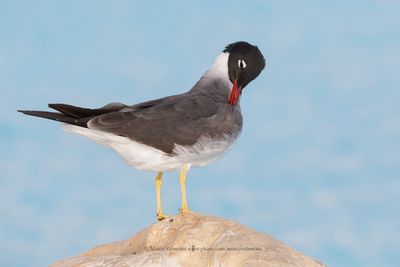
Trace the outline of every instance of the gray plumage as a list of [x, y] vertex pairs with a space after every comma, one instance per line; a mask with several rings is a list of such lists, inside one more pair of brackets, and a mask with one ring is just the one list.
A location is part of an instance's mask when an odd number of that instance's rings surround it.
[[185, 146], [190, 146], [196, 143], [201, 136], [205, 135], [211, 138], [219, 138], [225, 135], [232, 136], [236, 136], [240, 133], [242, 126], [242, 118], [239, 105], [233, 106], [229, 105], [226, 101], [229, 96], [229, 89], [224, 90], [220, 88], [216, 88], [215, 84], [199, 84], [190, 91], [179, 95], [171, 96], [126, 107], [119, 111], [109, 113], [92, 118], [88, 123], [89, 128], [107, 132], [126, 137], [130, 139], [156, 148], [168, 154], [172, 154], [175, 144]]
[[[49, 104], [50, 108], [59, 112], [35, 111], [23, 110], [24, 114], [50, 119], [73, 125], [67, 129], [95, 140], [114, 149], [119, 153], [133, 166], [151, 170], [164, 170], [177, 168], [183, 164], [198, 166], [209, 164], [230, 149], [232, 144], [241, 132], [242, 126], [242, 117], [240, 107], [240, 98], [243, 88], [260, 74], [265, 65], [264, 59], [258, 48], [245, 42], [239, 42], [228, 45], [225, 49], [217, 58], [213, 65], [189, 91], [178, 95], [170, 96], [129, 106], [121, 103], [112, 103], [97, 109], [91, 109], [62, 104]], [[159, 159], [152, 166], [147, 168], [149, 160], [155, 157]], [[119, 136], [131, 141], [131, 145]]]

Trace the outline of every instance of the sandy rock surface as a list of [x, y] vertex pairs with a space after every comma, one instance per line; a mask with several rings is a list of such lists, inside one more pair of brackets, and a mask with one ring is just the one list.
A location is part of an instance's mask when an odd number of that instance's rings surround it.
[[323, 264], [306, 256], [270, 237], [235, 222], [212, 216], [206, 216], [195, 213], [188, 213], [175, 216], [156, 223], [142, 230], [127, 240], [114, 242], [96, 247], [80, 255], [55, 262], [51, 267], [81, 266], [79, 267], [100, 266], [196, 266], [202, 267], [207, 266], [261, 266], [265, 267], [308, 266], [322, 267]]

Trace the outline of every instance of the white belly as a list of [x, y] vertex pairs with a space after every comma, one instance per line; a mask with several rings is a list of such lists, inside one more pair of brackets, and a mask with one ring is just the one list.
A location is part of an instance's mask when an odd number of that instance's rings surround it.
[[192, 146], [187, 146], [175, 145], [173, 152], [174, 152], [176, 158], [181, 162], [185, 162], [195, 167], [207, 165], [221, 158], [224, 154], [230, 150], [236, 138], [225, 135], [219, 138], [215, 139], [205, 136], [200, 137], [198, 141]]
[[212, 139], [206, 136], [201, 137], [198, 142], [191, 146], [187, 146], [175, 145], [173, 152], [175, 156], [170, 156], [162, 151], [154, 148], [131, 140], [125, 137], [119, 136], [109, 133], [71, 125], [63, 125], [64, 130], [76, 133], [92, 139], [101, 144], [112, 148], [125, 159], [128, 164], [138, 169], [158, 172], [165, 171], [180, 170], [184, 164], [194, 167], [207, 165], [217, 160], [231, 148], [235, 138], [224, 136], [218, 139]]

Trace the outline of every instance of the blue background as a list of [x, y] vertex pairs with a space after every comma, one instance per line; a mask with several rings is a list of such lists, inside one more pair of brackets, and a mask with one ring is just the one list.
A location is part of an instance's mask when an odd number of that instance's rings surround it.
[[[187, 188], [190, 208], [197, 212], [229, 218], [271, 235], [304, 253], [333, 266], [399, 266], [400, 258], [400, 26], [400, 5], [397, 1], [202, 1], [189, 3], [185, 1], [0, 1], [0, 266], [43, 266], [103, 243], [124, 239], [155, 221], [154, 174], [130, 168], [112, 151], [82, 137], [66, 133], [54, 122], [23, 116], [15, 109], [46, 109], [47, 103], [67, 103], [96, 108], [114, 100], [130, 104], [187, 91], [208, 68], [226, 44], [243, 39], [259, 46], [267, 60], [267, 67], [260, 77], [246, 88], [241, 100], [244, 123], [242, 135], [231, 152], [216, 164], [189, 171]], [[178, 212], [180, 196], [177, 172], [165, 175], [163, 191], [164, 208], [170, 215]]]

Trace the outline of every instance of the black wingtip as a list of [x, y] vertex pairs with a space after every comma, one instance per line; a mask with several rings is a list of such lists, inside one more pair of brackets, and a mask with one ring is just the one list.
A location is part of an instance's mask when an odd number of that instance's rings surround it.
[[26, 115], [42, 118], [48, 119], [64, 123], [76, 125], [82, 127], [87, 127], [87, 123], [90, 118], [83, 118], [79, 119], [57, 112], [40, 111], [28, 110], [16, 110]]
[[27, 110], [18, 110], [16, 111], [24, 114], [29, 115], [29, 112], [31, 111]]

